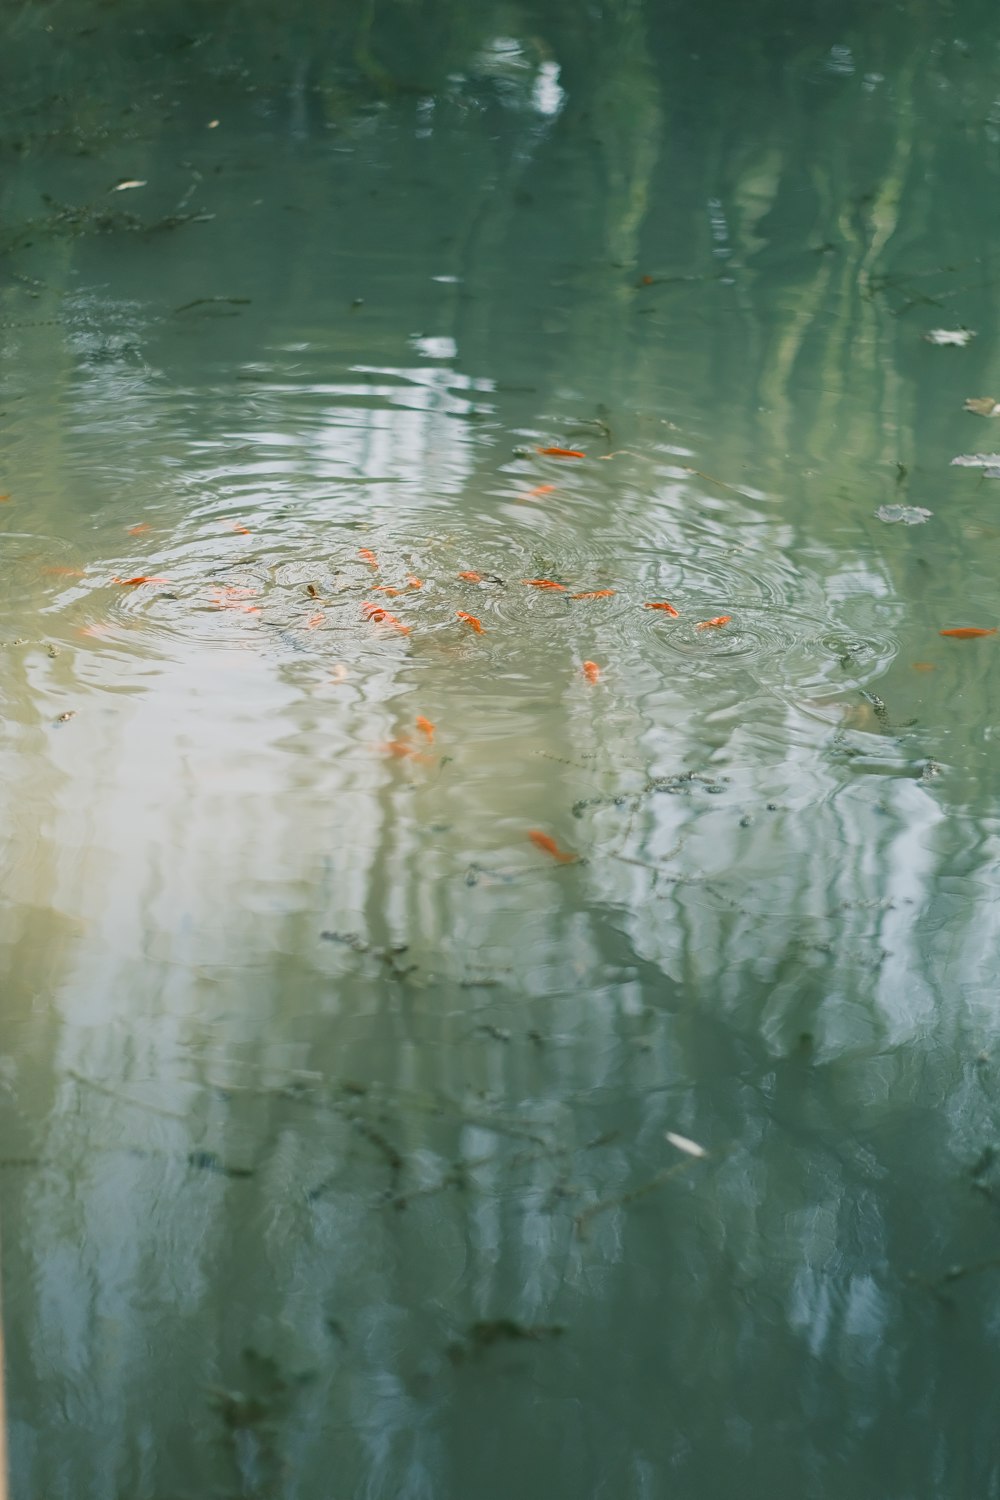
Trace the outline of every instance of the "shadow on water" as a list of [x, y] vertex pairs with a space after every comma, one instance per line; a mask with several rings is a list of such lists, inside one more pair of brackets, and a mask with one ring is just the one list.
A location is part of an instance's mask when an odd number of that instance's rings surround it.
[[36, 1], [6, 7], [0, 256], [1, 892], [0, 1167], [13, 1493], [65, 1497], [363, 1497], [770, 1495], [941, 1497], [1000, 1494], [987, 1390], [997, 1371], [996, 866], [993, 640], [939, 635], [998, 621], [990, 465], [951, 467], [954, 455], [993, 452], [990, 394], [997, 396], [997, 25], [986, 4], [746, 6], [380, 3], [337, 6]]

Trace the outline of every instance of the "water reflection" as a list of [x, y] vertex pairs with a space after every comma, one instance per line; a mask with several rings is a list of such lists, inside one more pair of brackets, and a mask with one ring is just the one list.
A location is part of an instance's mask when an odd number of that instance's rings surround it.
[[[995, 822], [991, 801], [991, 641], [947, 641], [938, 629], [995, 618], [984, 481], [947, 463], [989, 425], [961, 403], [993, 388], [989, 15], [962, 5], [966, 50], [931, 19], [849, 10], [831, 27], [770, 7], [746, 47], [746, 18], [661, 7], [371, 7], [320, 32], [307, 12], [235, 9], [210, 33], [198, 8], [156, 7], [135, 30], [75, 0], [5, 22], [24, 82], [5, 192], [1, 630], [6, 714], [0, 745], [4, 1268], [17, 1488], [48, 1495], [526, 1495], [752, 1491], [921, 1495], [994, 1492], [993, 1433], [977, 1395], [993, 1371]], [[923, 342], [925, 318], [979, 330], [966, 350]], [[881, 526], [884, 503], [926, 505], [926, 527]], [[83, 107], [76, 86], [98, 46], [105, 63]], [[39, 107], [58, 56], [67, 92]], [[557, 862], [530, 832], [580, 857]]]

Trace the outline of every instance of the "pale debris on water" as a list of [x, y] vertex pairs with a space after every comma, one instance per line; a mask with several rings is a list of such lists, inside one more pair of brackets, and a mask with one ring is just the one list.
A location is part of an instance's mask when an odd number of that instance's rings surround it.
[[665, 1134], [666, 1140], [677, 1149], [691, 1156], [698, 1158], [704, 1158], [708, 1156], [707, 1150], [698, 1143], [687, 1137], [668, 1130]]
[[964, 403], [964, 410], [987, 417], [994, 417], [1000, 414], [1000, 403], [992, 396], [975, 398], [967, 398]]
[[976, 335], [975, 331], [964, 329], [954, 330], [935, 329], [927, 331], [923, 336], [926, 341], [939, 346], [946, 346], [965, 347]]
[[959, 455], [951, 460], [951, 466], [974, 468], [979, 468], [983, 470], [991, 477], [996, 477], [990, 472], [1000, 467], [1000, 453], [977, 453]]
[[924, 523], [932, 516], [933, 512], [922, 507], [891, 504], [879, 507], [875, 513], [875, 517], [884, 523], [903, 523], [907, 525], [915, 525]]
[[147, 180], [130, 179], [118, 182], [114, 187], [113, 191], [121, 191], [140, 188], [147, 185]]

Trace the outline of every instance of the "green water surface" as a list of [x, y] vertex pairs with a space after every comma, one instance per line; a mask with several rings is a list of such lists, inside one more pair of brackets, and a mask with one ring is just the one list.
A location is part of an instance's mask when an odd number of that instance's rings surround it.
[[[0, 1184], [13, 1495], [18, 1500], [982, 1500], [1000, 1497], [1000, 876], [998, 635], [956, 640], [941, 630], [1000, 627], [1000, 481], [951, 458], [1000, 450], [1000, 422], [962, 405], [1000, 392], [1000, 12], [986, 1], [344, 0], [6, 0], [0, 20]], [[920, 507], [916, 525], [876, 517], [882, 507]]]

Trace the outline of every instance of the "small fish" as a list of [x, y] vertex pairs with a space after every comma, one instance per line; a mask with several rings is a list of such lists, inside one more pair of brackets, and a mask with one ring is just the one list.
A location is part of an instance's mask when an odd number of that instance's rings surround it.
[[407, 575], [407, 584], [410, 588], [419, 589], [423, 587], [423, 581], [412, 575]]
[[535, 450], [543, 456], [549, 456], [567, 459], [583, 459], [587, 455], [583, 451], [555, 446], [548, 447], [540, 447]]
[[414, 746], [403, 740], [391, 740], [380, 744], [378, 748], [384, 753], [400, 758], [407, 758], [412, 759], [422, 764], [433, 764], [433, 758], [418, 751]]
[[307, 593], [310, 598], [317, 599], [320, 597], [319, 591], [312, 583], [307, 586]]
[[554, 839], [539, 830], [530, 830], [528, 836], [536, 847], [550, 855], [561, 863], [567, 863], [576, 862], [578, 856], [560, 850]]
[[76, 711], [66, 711], [58, 715], [55, 721], [57, 724], [69, 722], [76, 715]]
[[420, 715], [415, 720], [416, 726], [427, 738], [432, 743], [434, 739], [436, 726], [424, 716]]
[[920, 661], [922, 662], [914, 662], [912, 665], [914, 670], [925, 672], [930, 672], [936, 670], [935, 664]]
[[594, 591], [582, 592], [571, 595], [571, 598], [575, 600], [590, 599], [609, 597], [615, 595], [616, 591], [611, 589], [604, 589]]
[[140, 535], [150, 531], [152, 529], [150, 523], [140, 523], [127, 529], [128, 534], [135, 535]]
[[243, 535], [252, 535], [249, 529], [237, 522], [224, 520], [219, 523], [235, 533]]
[[661, 611], [674, 618], [679, 618], [679, 613], [673, 605], [667, 601], [661, 601], [657, 602], [648, 602], [644, 604], [644, 608]]
[[117, 183], [112, 190], [118, 192], [127, 190], [140, 188], [147, 185], [147, 180], [129, 179]]
[[397, 596], [405, 591], [397, 587], [385, 585], [373, 586], [372, 592], [383, 592], [391, 596]]
[[600, 680], [601, 670], [598, 664], [589, 660], [585, 660], [582, 664], [582, 671], [584, 675], [590, 683], [596, 683]]
[[100, 639], [108, 638], [112, 633], [110, 629], [107, 625], [100, 623], [94, 623], [78, 627], [77, 633], [82, 636]]
[[132, 587], [152, 583], [168, 583], [171, 581], [166, 578], [146, 575], [138, 575], [128, 579], [122, 579], [116, 576], [111, 580], [122, 586]]
[[997, 628], [962, 627], [953, 629], [942, 630], [938, 633], [942, 636], [963, 639], [979, 638], [992, 635], [997, 633]]
[[311, 631], [316, 629], [322, 624], [325, 619], [325, 613], [322, 611], [316, 611], [305, 623], [304, 629]]
[[42, 571], [46, 574], [55, 576], [70, 577], [84, 577], [86, 573], [82, 569], [61, 565], [52, 565], [45, 567]]
[[474, 570], [462, 571], [457, 575], [461, 580], [477, 583], [482, 582], [482, 575]]
[[0, 493], [0, 503], [10, 503], [13, 497], [8, 493]]
[[410, 627], [403, 624], [393, 615], [380, 606], [369, 602], [364, 602], [361, 607], [367, 619], [376, 624], [387, 624], [401, 633], [410, 633]]
[[522, 580], [523, 585], [543, 589], [561, 591], [566, 591], [566, 586], [554, 581], [546, 579], [532, 579], [530, 580]]
[[349, 673], [346, 665], [339, 663], [334, 666], [329, 682], [333, 683], [340, 684], [347, 680]]
[[358, 556], [372, 567], [377, 570], [379, 565], [375, 554], [368, 548], [359, 549]]
[[701, 630], [712, 628], [719, 628], [724, 626], [730, 622], [732, 617], [727, 615], [720, 615], [701, 622], [696, 622], [696, 629]]
[[541, 484], [532, 488], [526, 492], [518, 496], [519, 501], [525, 501], [551, 493], [557, 488], [552, 484]]
[[455, 611], [456, 617], [468, 624], [473, 631], [478, 634], [486, 633], [480, 620], [476, 617], [464, 611]]

